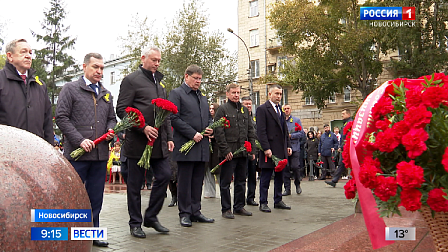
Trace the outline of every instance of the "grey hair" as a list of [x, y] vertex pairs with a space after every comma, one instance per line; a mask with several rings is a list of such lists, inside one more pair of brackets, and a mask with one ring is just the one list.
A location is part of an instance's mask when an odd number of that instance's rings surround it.
[[13, 40], [7, 44], [5, 48], [7, 54], [9, 52], [14, 53], [15, 50], [17, 46], [18, 41], [19, 42], [23, 42], [27, 43], [28, 42], [24, 39], [17, 39]]
[[281, 86], [277, 84], [272, 84], [274, 85], [270, 85], [269, 89], [269, 93], [270, 92], [275, 88], [282, 90], [282, 87]]
[[102, 54], [96, 53], [89, 53], [84, 57], [84, 61], [83, 63], [87, 65], [90, 63], [90, 59], [91, 57], [102, 60], [104, 58], [100, 55]]
[[155, 51], [160, 52], [160, 49], [158, 47], [152, 46], [149, 46], [145, 47], [143, 50], [142, 48], [141, 56], [143, 56], [147, 57], [150, 53], [151, 51]]

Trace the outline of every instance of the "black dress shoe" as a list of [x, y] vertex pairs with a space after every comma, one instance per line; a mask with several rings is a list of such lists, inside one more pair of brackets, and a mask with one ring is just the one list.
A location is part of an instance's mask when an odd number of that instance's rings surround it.
[[333, 187], [337, 186], [335, 185], [337, 184], [332, 181], [325, 181], [325, 183]]
[[289, 190], [285, 190], [282, 194], [282, 196], [287, 196], [291, 195], [291, 191]]
[[326, 177], [324, 176], [322, 176], [317, 179], [319, 180], [326, 180]]
[[274, 204], [274, 208], [281, 209], [291, 210], [291, 207], [286, 205], [283, 201], [281, 201], [279, 202]]
[[182, 217], [181, 216], [180, 221], [181, 226], [186, 227], [191, 227], [192, 225], [192, 221], [191, 223], [190, 217]]
[[260, 205], [257, 203], [252, 199], [251, 200], [247, 200], [247, 205], [256, 206]]
[[146, 234], [144, 232], [141, 228], [142, 227], [131, 227], [130, 230], [131, 235], [137, 238], [146, 238]]
[[260, 208], [259, 206], [260, 211], [265, 212], [269, 212], [270, 214], [271, 210], [267, 205], [268, 204], [260, 204]]
[[248, 216], [252, 216], [252, 213], [248, 211], [243, 208], [242, 209], [236, 210], [233, 211], [233, 213], [237, 215]]
[[296, 192], [297, 194], [301, 194], [302, 192], [302, 190], [299, 184], [298, 186], [297, 184], [296, 188]]
[[191, 221], [192, 222], [196, 222], [209, 223], [213, 223], [215, 220], [214, 219], [205, 217], [203, 214], [198, 215], [200, 216], [192, 216], [190, 217]]
[[93, 246], [102, 247], [108, 247], [109, 243], [105, 241], [95, 240], [93, 240]]
[[167, 233], [170, 231], [167, 228], [163, 227], [160, 223], [156, 221], [157, 222], [148, 221], [144, 221], [144, 226], [149, 228], [149, 227], [153, 228], [157, 231], [163, 233]]
[[172, 196], [172, 200], [170, 204], [169, 203], [168, 207], [175, 207], [173, 206], [177, 205], [177, 196]]
[[229, 219], [233, 219], [235, 218], [233, 213], [229, 210], [226, 211], [222, 213], [222, 217]]

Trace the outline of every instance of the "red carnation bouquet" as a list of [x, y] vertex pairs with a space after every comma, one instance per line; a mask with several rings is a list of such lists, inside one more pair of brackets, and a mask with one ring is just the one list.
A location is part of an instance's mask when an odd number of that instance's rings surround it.
[[[178, 108], [175, 104], [168, 100], [160, 98], [152, 99], [152, 102], [155, 106], [155, 123], [154, 128], [158, 130], [161, 126], [166, 118], [170, 113], [176, 114], [178, 112]], [[137, 164], [141, 167], [148, 169], [150, 168], [150, 160], [155, 139], [150, 138], [148, 141], [142, 156]]]
[[296, 127], [289, 132], [292, 133], [297, 132], [302, 130], [302, 128], [296, 121], [295, 126]]
[[[359, 179], [363, 186], [372, 190], [379, 209], [380, 216], [388, 216], [395, 214], [400, 214], [399, 205], [409, 211], [421, 210], [422, 206], [427, 206], [434, 212], [448, 212], [448, 122], [448, 76], [438, 73], [431, 76], [425, 76], [416, 80], [398, 79], [391, 81], [385, 90], [384, 94], [377, 102], [373, 108], [369, 124], [371, 129], [363, 140], [362, 144], [372, 155], [367, 154], [360, 163]], [[349, 149], [344, 146], [344, 152]]]
[[[281, 159], [277, 157], [274, 155], [272, 155], [271, 158], [275, 165], [275, 172], [279, 172], [283, 170], [286, 166], [288, 162], [288, 160], [286, 159]], [[260, 144], [258, 140], [255, 140], [255, 142], [256, 146], [259, 150], [264, 151]], [[265, 155], [265, 162], [267, 162], [267, 158]]]
[[[225, 118], [227, 117], [221, 117], [220, 119], [214, 122], [208, 126], [208, 128], [213, 129], [217, 128], [218, 127], [230, 128], [230, 123], [228, 119]], [[189, 140], [189, 141], [183, 144], [179, 150], [180, 152], [185, 154], [186, 156], [191, 149], [192, 149], [196, 142], [193, 140]], [[205, 133], [205, 129], [199, 134], [204, 135]], [[211, 145], [212, 144], [209, 144], [211, 152], [213, 152]]]
[[[239, 154], [245, 151], [248, 153], [252, 152], [252, 147], [250, 142], [249, 141], [245, 141], [244, 146], [241, 147], [231, 154], [234, 156]], [[226, 159], [225, 159], [222, 161], [217, 165], [210, 171], [212, 174], [228, 160]]]
[[[125, 110], [127, 114], [126, 115], [120, 122], [118, 122], [114, 128], [93, 141], [95, 145], [95, 146], [100, 143], [104, 141], [110, 135], [130, 128], [133, 127], [143, 128], [145, 125], [145, 120], [142, 114], [138, 109], [130, 107], [127, 107]], [[76, 160], [80, 158], [84, 153], [85, 155], [85, 150], [80, 147], [70, 153], [71, 157]]]

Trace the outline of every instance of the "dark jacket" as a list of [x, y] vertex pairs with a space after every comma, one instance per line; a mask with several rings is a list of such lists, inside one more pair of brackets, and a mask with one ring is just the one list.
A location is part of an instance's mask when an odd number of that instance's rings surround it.
[[[221, 157], [225, 157], [228, 153], [233, 152], [244, 146], [245, 141], [249, 141], [253, 147], [255, 144], [255, 132], [250, 114], [247, 108], [243, 106], [240, 102], [235, 103], [229, 100], [224, 104], [219, 107], [215, 117], [215, 121], [220, 119], [222, 117], [226, 117], [230, 123], [230, 127], [228, 128], [219, 127], [215, 129], [215, 138], [218, 144], [219, 152]], [[247, 157], [248, 152], [244, 151], [242, 153], [235, 156], [236, 157]], [[253, 150], [250, 154], [254, 154]]]
[[[285, 121], [283, 120], [280, 121], [274, 109], [269, 101], [268, 101], [257, 108], [256, 114], [257, 128], [257, 135], [262, 148], [266, 150], [270, 149], [275, 156], [281, 159], [284, 159], [288, 157], [287, 148], [291, 148], [291, 144], [289, 138], [289, 133]], [[275, 168], [274, 162], [269, 159], [265, 163], [265, 157], [264, 152], [260, 150], [259, 153], [259, 168]], [[283, 116], [283, 112], [281, 112]]]
[[28, 70], [27, 85], [25, 85], [14, 66], [7, 61], [4, 68], [0, 72], [0, 124], [7, 125], [26, 130], [39, 136], [48, 142], [53, 145], [54, 139], [51, 104], [48, 95], [46, 85], [42, 80], [36, 81], [38, 78], [35, 74], [35, 70], [31, 69]]
[[305, 144], [305, 148], [307, 152], [307, 156], [308, 160], [317, 160], [318, 156], [318, 150], [319, 140], [316, 138], [311, 138], [313, 139], [308, 138]]
[[337, 137], [333, 132], [329, 131], [327, 134], [327, 132], [323, 132], [322, 136], [321, 136], [318, 148], [318, 153], [321, 153], [322, 156], [332, 156], [333, 152], [332, 154], [331, 148], [334, 148], [335, 152], [336, 150], [337, 152], [338, 144], [339, 143]]
[[[64, 146], [64, 156], [69, 160], [73, 160], [70, 156], [71, 152], [79, 147], [81, 143], [84, 139], [94, 140], [102, 135], [115, 126], [116, 122], [116, 117], [114, 111], [111, 93], [105, 89], [103, 85], [99, 82], [100, 88], [98, 97], [95, 97], [94, 92], [91, 88], [87, 86], [82, 76], [77, 81], [66, 83], [63, 87], [59, 95], [56, 111], [56, 122], [65, 137]], [[109, 150], [107, 141], [98, 144], [91, 152], [83, 154], [77, 161], [103, 161], [109, 159]]]
[[[156, 70], [155, 76], [156, 80], [154, 80], [152, 73], [140, 66], [136, 71], [125, 77], [122, 81], [116, 107], [117, 116], [122, 119], [126, 116], [125, 108], [130, 107], [138, 109], [144, 115], [146, 126], [150, 126], [154, 127], [155, 123], [155, 116], [154, 105], [151, 103], [153, 99], [160, 98], [166, 99], [166, 91], [161, 81], [164, 75]], [[134, 127], [126, 131], [124, 147], [124, 154], [129, 158], [136, 159], [140, 159], [147, 144], [148, 140], [142, 129]], [[167, 141], [173, 141], [170, 121], [168, 116], [158, 131], [158, 138], [155, 140], [151, 157], [155, 159], [168, 158], [170, 152], [168, 150]]]
[[212, 123], [212, 119], [206, 97], [202, 93], [199, 89], [198, 92], [194, 91], [184, 82], [181, 86], [175, 89], [170, 92], [169, 100], [175, 104], [178, 108], [179, 112], [171, 115], [171, 121], [174, 131], [174, 136], [175, 148], [173, 154], [173, 160], [178, 161], [197, 161], [208, 162], [210, 157], [209, 138], [205, 137], [199, 142], [195, 144], [188, 154], [180, 153], [179, 150], [182, 145], [193, 138], [198, 131], [199, 133]]
[[343, 151], [344, 144], [345, 146], [346, 135], [343, 134], [344, 130], [345, 127], [347, 123], [353, 121], [353, 120], [350, 116], [348, 119], [344, 119], [343, 121], [344, 123], [342, 128], [341, 129], [341, 134], [342, 132], [341, 137], [339, 143], [339, 149], [340, 147]]
[[303, 129], [299, 131], [295, 131], [295, 123], [298, 123], [302, 128], [302, 124], [300, 119], [296, 117], [290, 116], [289, 118], [285, 119], [285, 121], [287, 125], [289, 134], [291, 135], [290, 141], [291, 141], [292, 150], [293, 152], [300, 151], [300, 145], [301, 145], [300, 141], [305, 134], [303, 130]]

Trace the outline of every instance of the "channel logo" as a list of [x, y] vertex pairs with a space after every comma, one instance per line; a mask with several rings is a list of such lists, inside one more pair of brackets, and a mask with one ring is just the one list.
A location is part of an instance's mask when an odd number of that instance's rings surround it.
[[415, 7], [360, 7], [360, 20], [416, 20], [415, 11]]
[[103, 227], [72, 227], [71, 230], [71, 240], [107, 240], [107, 228]]

